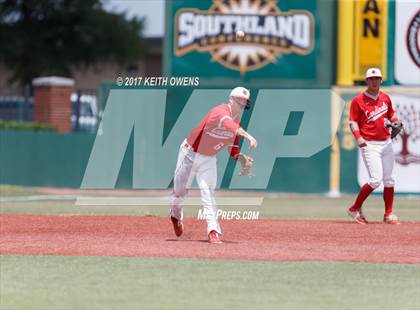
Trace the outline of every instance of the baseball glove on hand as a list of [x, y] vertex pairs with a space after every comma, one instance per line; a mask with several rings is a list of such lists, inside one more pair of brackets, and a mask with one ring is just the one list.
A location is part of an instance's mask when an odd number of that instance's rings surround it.
[[403, 124], [400, 122], [391, 122], [385, 127], [390, 128], [391, 128], [391, 138], [394, 139], [400, 132], [403, 128]]
[[250, 168], [252, 167], [254, 159], [251, 157], [241, 153], [238, 156], [237, 160], [241, 163], [242, 167], [242, 169], [239, 174], [241, 176], [247, 175], [252, 176], [252, 175], [250, 172]]

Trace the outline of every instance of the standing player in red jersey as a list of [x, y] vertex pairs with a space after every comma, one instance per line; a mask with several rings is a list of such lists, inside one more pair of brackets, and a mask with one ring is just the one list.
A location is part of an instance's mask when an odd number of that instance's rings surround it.
[[348, 214], [359, 224], [366, 224], [368, 223], [362, 212], [362, 204], [372, 191], [378, 187], [382, 181], [384, 185], [383, 198], [385, 205], [385, 212], [383, 222], [390, 224], [399, 224], [398, 218], [393, 213], [394, 187], [393, 167], [394, 165], [394, 156], [390, 134], [390, 130], [388, 127], [390, 123], [398, 123], [398, 119], [389, 96], [380, 90], [380, 85], [382, 81], [381, 71], [376, 68], [369, 68], [366, 73], [367, 90], [356, 96], [352, 101], [350, 109], [350, 127], [354, 136], [356, 139], [369, 176], [369, 182], [363, 185], [354, 203], [348, 210]]
[[253, 159], [241, 153], [238, 144], [240, 136], [248, 140], [251, 148], [256, 148], [258, 142], [240, 126], [240, 113], [245, 109], [250, 109], [250, 93], [246, 88], [236, 87], [231, 91], [228, 103], [223, 103], [211, 109], [205, 117], [191, 132], [181, 144], [174, 176], [174, 189], [172, 194], [170, 214], [175, 233], [179, 237], [183, 232], [183, 213], [182, 204], [195, 175], [201, 194], [201, 198], [207, 222], [207, 232], [210, 243], [221, 243], [220, 237], [221, 229], [217, 217], [217, 210], [215, 198], [215, 191], [217, 180], [216, 154], [227, 146], [232, 158], [240, 161], [243, 167], [243, 171], [248, 171]]

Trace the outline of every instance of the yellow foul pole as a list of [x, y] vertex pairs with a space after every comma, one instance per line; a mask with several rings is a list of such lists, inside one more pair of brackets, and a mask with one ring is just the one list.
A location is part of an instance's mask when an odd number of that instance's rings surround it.
[[338, 18], [337, 25], [338, 23], [337, 40], [337, 84], [341, 86], [349, 86], [353, 85], [353, 72], [354, 50], [354, 20], [355, 2], [352, 0], [338, 0]]

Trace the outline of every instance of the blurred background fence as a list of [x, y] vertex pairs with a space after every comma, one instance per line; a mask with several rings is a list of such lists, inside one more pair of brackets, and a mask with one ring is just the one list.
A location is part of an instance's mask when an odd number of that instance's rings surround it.
[[[72, 132], [85, 132], [92, 133], [96, 132], [98, 122], [100, 115], [100, 111], [98, 110], [97, 89], [79, 89], [72, 93], [70, 98], [72, 114], [71, 113]], [[32, 122], [34, 113], [34, 98], [28, 94], [27, 96], [15, 95], [0, 95], [0, 121]], [[0, 93], [6, 93], [6, 91], [0, 91]]]
[[33, 97], [11, 96], [0, 96], [0, 120], [7, 121], [32, 121], [33, 117], [33, 105], [34, 107]]

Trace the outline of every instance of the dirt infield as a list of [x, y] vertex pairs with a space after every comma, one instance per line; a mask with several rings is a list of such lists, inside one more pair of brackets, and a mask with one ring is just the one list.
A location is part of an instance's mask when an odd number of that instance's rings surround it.
[[179, 240], [174, 236], [169, 218], [158, 217], [112, 216], [49, 216], [27, 215], [0, 215], [0, 254], [40, 255], [95, 256], [123, 256], [168, 257], [290, 261], [338, 261], [400, 263], [420, 263], [420, 223], [408, 222], [401, 225], [388, 225], [377, 223], [363, 226], [349, 221], [298, 221], [268, 220], [246, 221], [222, 221], [224, 243], [220, 245], [213, 245], [206, 242], [205, 222], [192, 219], [185, 219], [186, 232]]

